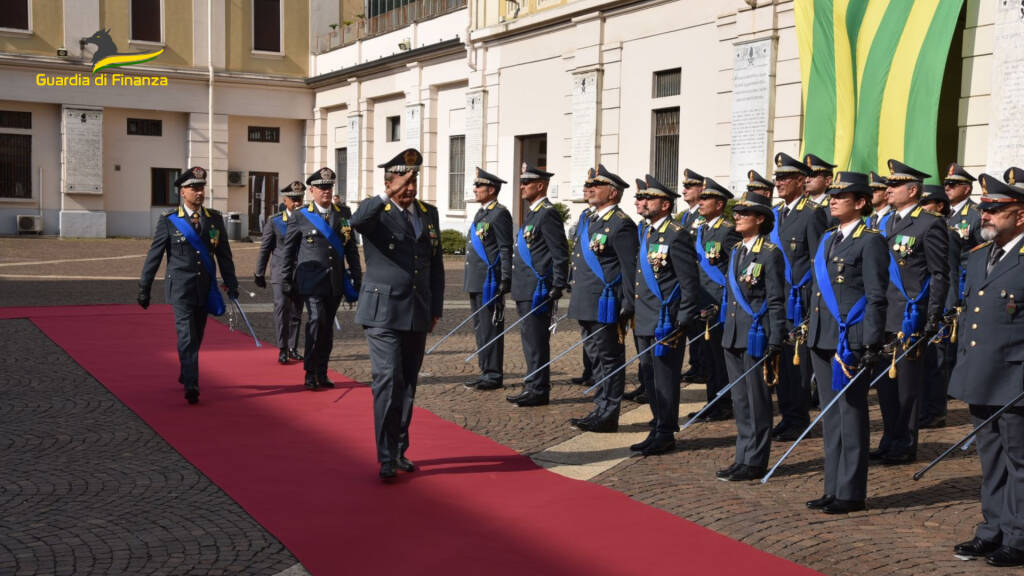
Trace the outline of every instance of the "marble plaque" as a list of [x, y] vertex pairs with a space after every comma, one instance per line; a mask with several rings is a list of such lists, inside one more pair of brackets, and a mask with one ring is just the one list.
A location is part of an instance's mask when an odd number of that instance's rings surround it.
[[734, 45], [734, 56], [731, 127], [730, 170], [729, 188], [735, 192], [744, 190], [748, 171], [753, 168], [763, 175], [768, 165], [769, 142], [771, 134], [770, 108], [772, 81], [773, 39], [768, 38]]
[[570, 183], [570, 199], [582, 198], [582, 184], [586, 179], [587, 171], [597, 165], [598, 161], [597, 139], [598, 135], [599, 93], [599, 71], [593, 70], [573, 75], [572, 100], [572, 137]]
[[347, 118], [348, 134], [346, 172], [346, 199], [358, 202], [363, 199], [360, 177], [361, 138], [362, 124], [362, 114], [349, 114]]
[[66, 194], [102, 194], [103, 143], [102, 134], [103, 114], [102, 110], [64, 107], [62, 120], [63, 160], [62, 191]]
[[471, 191], [473, 187], [472, 183], [475, 177], [475, 170], [477, 166], [483, 167], [484, 161], [484, 136], [486, 113], [486, 91], [474, 91], [467, 94], [465, 114], [465, 181], [463, 191], [465, 201], [469, 203]]
[[422, 120], [423, 104], [406, 105], [405, 113], [406, 135], [406, 145], [422, 151], [421, 133], [422, 135]]
[[996, 0], [993, 53], [988, 151], [987, 156], [987, 172], [1000, 176], [1007, 167], [1022, 164], [1024, 156], [1024, 6], [1020, 1]]

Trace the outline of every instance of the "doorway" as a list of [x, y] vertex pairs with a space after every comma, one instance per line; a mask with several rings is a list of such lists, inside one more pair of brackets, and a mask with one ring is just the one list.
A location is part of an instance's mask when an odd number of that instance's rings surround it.
[[514, 192], [514, 196], [517, 200], [513, 205], [515, 221], [522, 223], [522, 217], [528, 208], [528, 204], [519, 196], [519, 177], [522, 162], [526, 162], [540, 170], [547, 171], [547, 139], [546, 134], [517, 136], [515, 147], [515, 162], [513, 170], [513, 179], [512, 184]]
[[271, 215], [277, 211], [278, 207], [277, 201], [279, 188], [278, 173], [262, 172], [249, 172], [249, 210], [248, 217], [250, 234], [261, 234], [265, 220]]

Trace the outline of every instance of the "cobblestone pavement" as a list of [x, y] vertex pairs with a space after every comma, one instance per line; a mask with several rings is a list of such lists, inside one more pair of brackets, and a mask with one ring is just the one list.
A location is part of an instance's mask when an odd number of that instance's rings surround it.
[[[661, 457], [625, 459], [591, 480], [748, 544], [830, 574], [1001, 574], [1021, 572], [993, 569], [980, 562], [962, 562], [951, 557], [952, 545], [969, 538], [981, 512], [977, 499], [981, 473], [975, 451], [957, 454], [917, 483], [910, 478], [915, 470], [969, 430], [966, 405], [951, 401], [948, 428], [921, 431], [920, 463], [908, 466], [870, 468], [868, 511], [844, 517], [830, 517], [807, 510], [802, 502], [822, 494], [822, 443], [820, 437], [808, 437], [767, 485], [716, 482], [713, 472], [732, 461], [735, 430], [733, 422], [703, 424], [679, 434], [678, 451]], [[425, 360], [416, 403], [442, 417], [530, 455], [575, 439], [579, 433], [568, 426], [567, 418], [588, 413], [591, 404], [580, 388], [566, 383], [581, 370], [580, 354], [573, 352], [554, 368], [551, 406], [519, 410], [503, 400], [526, 372], [517, 335], [505, 341], [506, 390], [482, 392], [464, 390], [462, 383], [474, 377], [476, 366], [461, 361], [473, 349], [471, 333], [464, 329]], [[115, 278], [136, 278], [148, 243], [140, 240], [81, 241], [0, 238], [0, 305], [37, 305], [134, 302], [135, 281]], [[353, 312], [343, 309], [339, 316], [344, 330], [337, 337], [331, 367], [363, 383], [370, 379], [366, 345], [360, 330], [352, 325]], [[243, 287], [256, 292], [251, 318], [260, 339], [271, 341], [272, 318], [265, 310], [271, 294], [253, 287], [250, 275], [256, 255], [254, 244], [233, 244]], [[186, 462], [130, 461], [91, 448], [82, 466], [96, 470], [134, 466], [148, 472], [151, 467], [198, 475]], [[447, 299], [461, 304], [461, 263], [457, 257], [448, 261]], [[553, 340], [552, 351], [562, 351], [579, 337], [573, 322], [565, 319]], [[457, 324], [469, 312], [461, 308], [447, 311], [428, 345]], [[621, 453], [599, 447], [578, 456], [581, 463], [609, 461]], [[872, 438], [877, 441], [882, 423], [872, 394]], [[32, 354], [34, 341], [17, 338], [16, 355]], [[40, 515], [42, 525], [54, 525], [62, 517], [51, 509]], [[623, 554], [643, 544], [630, 535], [623, 534]], [[154, 522], [161, 517], [161, 502], [153, 501], [149, 513]], [[123, 422], [138, 421], [121, 406], [122, 415], [108, 417]], [[22, 542], [8, 553], [32, 554], [34, 550]], [[86, 258], [98, 260], [33, 264], [28, 261], [76, 260]], [[623, 432], [642, 432], [643, 424], [628, 424]], [[74, 418], [93, 418], [87, 404]], [[162, 301], [162, 285], [153, 288], [153, 301]], [[0, 517], [7, 517], [10, 497], [0, 507]], [[4, 382], [14, 369], [9, 361], [3, 368]], [[38, 279], [71, 275], [77, 279], [67, 281]], [[773, 446], [773, 461], [788, 447]], [[695, 390], [684, 390], [684, 398], [696, 399]], [[635, 384], [635, 370], [630, 370], [629, 389]], [[615, 529], [613, 518], [607, 526], [592, 529]], [[301, 368], [296, 366], [296, 381], [302, 379]], [[130, 537], [124, 543], [131, 557]], [[28, 417], [23, 410], [11, 418]], [[510, 306], [508, 322], [516, 317]], [[44, 540], [36, 546], [54, 547]]]

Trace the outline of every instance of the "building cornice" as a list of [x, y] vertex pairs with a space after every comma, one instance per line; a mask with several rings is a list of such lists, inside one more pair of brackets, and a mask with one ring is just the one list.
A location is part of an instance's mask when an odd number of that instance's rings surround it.
[[306, 79], [305, 84], [313, 88], [320, 88], [334, 84], [347, 82], [350, 78], [366, 76], [393, 69], [402, 68], [413, 62], [466, 53], [466, 48], [461, 39], [457, 37], [447, 40], [391, 55]]

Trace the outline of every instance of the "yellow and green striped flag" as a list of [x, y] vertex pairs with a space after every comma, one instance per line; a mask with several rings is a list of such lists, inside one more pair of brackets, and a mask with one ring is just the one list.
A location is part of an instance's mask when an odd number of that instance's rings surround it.
[[939, 100], [947, 54], [964, 0], [796, 0], [794, 7], [801, 68], [804, 111], [803, 150], [834, 161], [839, 170], [871, 171], [886, 166], [887, 159], [895, 158], [933, 175], [932, 182], [939, 181], [936, 141]]

